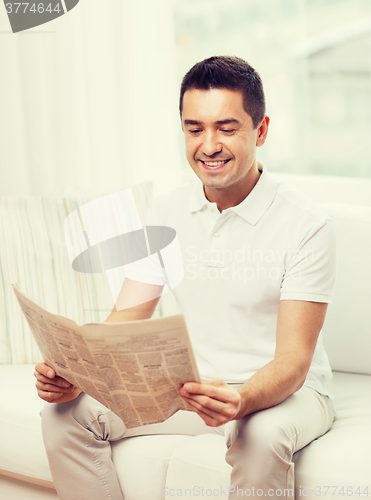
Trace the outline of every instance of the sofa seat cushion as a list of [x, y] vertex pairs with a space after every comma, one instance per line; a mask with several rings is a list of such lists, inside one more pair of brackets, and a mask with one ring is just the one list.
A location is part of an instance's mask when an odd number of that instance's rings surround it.
[[147, 436], [130, 437], [112, 445], [113, 459], [125, 500], [163, 500], [164, 496], [163, 486], [167, 481], [167, 477], [169, 462], [173, 460], [173, 455], [175, 451], [193, 440], [193, 436], [181, 435], [149, 435]]
[[227, 450], [224, 438], [222, 436], [213, 434], [203, 434], [194, 437], [190, 440], [182, 444], [173, 452], [167, 473], [166, 488], [164, 492], [168, 496], [187, 496], [190, 488], [193, 497], [202, 497], [206, 496], [214, 499], [221, 498], [227, 498], [227, 494], [230, 481], [231, 466], [228, 465], [225, 460], [225, 454]]
[[[330, 496], [336, 500], [344, 500], [348, 486], [353, 489], [355, 498], [371, 498], [370, 472], [371, 468], [371, 376], [335, 372], [330, 389], [334, 396], [337, 416], [332, 429], [327, 433], [294, 455], [297, 492], [298, 498], [305, 497], [300, 491], [309, 488], [311, 498]], [[189, 488], [220, 489], [228, 486], [230, 467], [223, 461], [226, 448], [223, 436], [205, 434], [195, 437], [179, 435], [133, 437], [113, 444], [113, 457], [126, 500], [134, 500], [163, 498], [165, 492], [162, 488], [166, 481], [167, 488]], [[26, 481], [53, 486], [42, 439], [40, 411], [44, 403], [37, 396], [33, 378], [34, 365], [0, 365], [0, 377], [3, 382], [0, 391], [0, 425], [3, 430], [1, 444], [0, 473], [21, 477]], [[324, 486], [338, 486], [338, 492], [332, 496], [333, 488], [326, 493]], [[343, 485], [345, 489], [345, 496], [340, 489]], [[355, 494], [359, 486], [361, 495]], [[368, 493], [364, 494], [368, 485]]]
[[[326, 497], [335, 500], [343, 500], [347, 497], [352, 496], [356, 498], [371, 498], [371, 376], [338, 372], [334, 372], [330, 389], [335, 401], [336, 418], [330, 431], [294, 455], [296, 484], [296, 493], [298, 498], [303, 498], [305, 494], [298, 491], [305, 488], [310, 492], [309, 498], [322, 498]], [[333, 486], [327, 490], [324, 486]]]
[[0, 389], [0, 428], [2, 429], [0, 461], [0, 472], [15, 477], [24, 477], [25, 480], [46, 486], [53, 486], [52, 480], [46, 454], [43, 443], [41, 431], [41, 419], [39, 414], [44, 403], [37, 395], [35, 385], [36, 380], [33, 375], [35, 365], [0, 365], [0, 379], [2, 383]]

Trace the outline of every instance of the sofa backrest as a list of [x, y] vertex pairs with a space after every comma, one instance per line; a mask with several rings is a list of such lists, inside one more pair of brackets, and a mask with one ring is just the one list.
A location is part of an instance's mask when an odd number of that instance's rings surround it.
[[[96, 192], [94, 196], [39, 197], [20, 198], [0, 197], [0, 363], [32, 363], [41, 358], [10, 284], [17, 283], [22, 291], [33, 300], [51, 312], [64, 315], [81, 324], [104, 320], [113, 309], [113, 298], [105, 277], [101, 274], [84, 274], [75, 272], [72, 268], [68, 256], [64, 233], [64, 221], [68, 214], [89, 201], [99, 197]], [[142, 216], [152, 199], [152, 183], [144, 183], [132, 188], [138, 211]]]
[[338, 242], [338, 266], [333, 301], [329, 306], [323, 331], [323, 340], [332, 368], [338, 371], [371, 374], [371, 179], [364, 179], [321, 176], [274, 174], [280, 181], [299, 190], [319, 204], [334, 220]]
[[371, 207], [371, 178], [359, 178], [343, 177], [323, 175], [296, 174], [280, 173], [274, 172], [273, 175], [281, 182], [291, 186], [300, 191], [317, 203], [342, 203], [360, 206], [367, 206]]
[[371, 374], [371, 207], [332, 203], [322, 204], [323, 209], [329, 214], [334, 221], [338, 243], [338, 268], [333, 300], [329, 307], [323, 331], [324, 345], [333, 369], [346, 372]]

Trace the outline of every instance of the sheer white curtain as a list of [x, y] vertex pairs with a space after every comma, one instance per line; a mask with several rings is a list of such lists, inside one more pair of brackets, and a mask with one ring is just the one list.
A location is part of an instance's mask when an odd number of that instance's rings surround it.
[[172, 0], [80, 0], [79, 4], [67, 14], [49, 23], [18, 34], [12, 34], [5, 10], [0, 4], [0, 195], [43, 195], [62, 192], [67, 186], [116, 190], [146, 180], [154, 181], [157, 195], [178, 185], [180, 178], [180, 167], [178, 138], [179, 122], [177, 111], [178, 90], [176, 76]]

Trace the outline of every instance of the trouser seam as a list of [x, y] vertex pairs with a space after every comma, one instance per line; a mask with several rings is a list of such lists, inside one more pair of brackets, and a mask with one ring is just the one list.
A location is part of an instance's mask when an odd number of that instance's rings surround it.
[[[82, 423], [77, 420], [72, 414], [72, 416], [76, 423], [80, 425], [84, 428], [89, 431], [89, 437], [92, 442], [86, 441], [85, 442], [86, 447], [93, 449], [93, 441], [97, 441], [95, 433], [90, 428], [94, 422], [99, 422], [99, 418], [103, 415], [110, 413], [110, 409], [105, 412], [102, 412], [98, 415], [89, 420], [89, 423]], [[99, 480], [102, 486], [103, 491], [105, 495], [106, 500], [112, 500], [111, 494], [110, 494], [106, 479], [105, 479], [103, 471], [97, 455], [93, 450], [92, 455], [92, 459], [96, 469]], [[105, 440], [102, 438], [98, 440]]]
[[[299, 434], [304, 430], [309, 428], [312, 424], [314, 422], [318, 419], [316, 418], [315, 418], [304, 427], [298, 431], [292, 436], [291, 441], [295, 438], [295, 449], [297, 444], [298, 439], [297, 439]], [[288, 490], [288, 476], [290, 469], [291, 468], [293, 464], [292, 460], [291, 460], [286, 472], [286, 490]], [[284, 460], [287, 461], [287, 457], [290, 451], [291, 450], [287, 450], [284, 456]], [[326, 396], [328, 398], [327, 401], [323, 401], [327, 407], [327, 402], [331, 400]], [[319, 391], [315, 391], [321, 396], [323, 395], [317, 392]], [[295, 496], [295, 490], [294, 493], [294, 498]], [[299, 451], [301, 450], [297, 450], [295, 451]], [[295, 489], [295, 485], [294, 483], [294, 487]], [[311, 441], [312, 442], [315, 440]]]
[[[104, 490], [106, 494], [106, 499], [108, 500], [112, 500], [106, 480], [105, 480], [103, 472], [99, 461], [96, 453], [94, 451], [92, 455], [94, 465], [96, 466], [98, 476]], [[85, 443], [88, 448], [90, 448], [93, 446], [88, 442]], [[93, 434], [90, 439], [94, 439]]]

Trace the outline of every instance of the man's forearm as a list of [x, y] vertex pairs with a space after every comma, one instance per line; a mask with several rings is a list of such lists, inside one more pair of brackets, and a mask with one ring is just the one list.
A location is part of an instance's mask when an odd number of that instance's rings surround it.
[[297, 353], [290, 353], [274, 359], [255, 373], [238, 391], [241, 396], [241, 407], [235, 419], [239, 419], [251, 413], [273, 406], [282, 402], [289, 396], [301, 388], [305, 380], [309, 367], [307, 361], [298, 359]]

